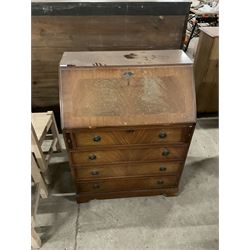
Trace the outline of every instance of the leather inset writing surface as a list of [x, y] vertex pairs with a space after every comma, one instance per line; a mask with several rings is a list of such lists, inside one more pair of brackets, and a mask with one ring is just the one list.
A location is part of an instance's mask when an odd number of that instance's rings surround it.
[[[183, 102], [179, 100], [181, 95], [176, 97], [172, 94], [179, 91], [173, 76], [162, 78], [162, 79], [156, 76], [151, 78], [144, 77], [139, 79], [135, 77], [127, 83], [127, 80], [120, 79], [109, 79], [91, 80], [93, 79], [80, 80], [76, 83], [78, 91], [73, 93], [73, 99], [79, 100], [79, 105], [75, 105], [72, 107], [75, 114], [79, 116], [113, 116], [149, 114], [167, 113], [165, 112], [175, 113], [181, 110], [183, 112], [186, 110]], [[89, 91], [95, 92], [96, 95], [84, 95], [84, 101], [81, 97], [82, 93]], [[182, 104], [178, 107], [177, 103]]]

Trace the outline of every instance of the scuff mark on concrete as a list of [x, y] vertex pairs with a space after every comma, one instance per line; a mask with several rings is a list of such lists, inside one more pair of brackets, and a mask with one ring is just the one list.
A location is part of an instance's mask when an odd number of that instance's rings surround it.
[[79, 220], [80, 208], [80, 204], [78, 204], [77, 211], [77, 216], [75, 226], [75, 235], [74, 250], [78, 249], [77, 248], [77, 239], [79, 228]]

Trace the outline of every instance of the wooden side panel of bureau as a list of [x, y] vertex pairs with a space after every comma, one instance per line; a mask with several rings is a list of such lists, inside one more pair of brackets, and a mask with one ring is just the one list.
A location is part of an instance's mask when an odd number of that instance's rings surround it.
[[[84, 202], [94, 199], [156, 195], [162, 194], [168, 196], [176, 195], [195, 126], [195, 97], [192, 68], [192, 63], [182, 51], [136, 51], [134, 52], [92, 52], [82, 52], [65, 55], [61, 61], [60, 76], [60, 87], [61, 113], [64, 136], [69, 156], [72, 174], [75, 180], [77, 191], [77, 202]], [[103, 61], [100, 67], [93, 66], [92, 61]], [[135, 60], [131, 59], [124, 59], [127, 54], [135, 56]]]

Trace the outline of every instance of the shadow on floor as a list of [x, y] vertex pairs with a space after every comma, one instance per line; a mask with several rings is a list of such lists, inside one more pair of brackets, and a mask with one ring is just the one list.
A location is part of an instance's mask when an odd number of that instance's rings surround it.
[[[49, 178], [51, 182], [48, 187], [49, 193], [49, 197], [45, 199], [40, 199], [37, 215], [45, 215], [45, 218], [49, 216], [49, 220], [41, 223], [43, 225], [36, 227], [37, 232], [43, 234], [41, 235], [42, 245], [46, 242], [59, 230], [66, 224], [70, 222], [74, 223], [76, 219], [76, 215], [77, 205], [75, 195], [75, 187], [71, 175], [69, 164], [68, 162], [57, 162], [49, 165]], [[66, 195], [69, 194], [69, 196]]]
[[198, 158], [194, 157], [189, 157], [185, 165], [180, 186], [180, 192], [185, 189], [185, 186], [189, 183], [193, 181], [193, 179], [198, 178], [202, 175], [206, 177], [209, 181], [208, 177], [213, 176], [217, 178], [219, 177], [219, 167], [218, 165], [219, 161], [219, 157], [217, 156], [215, 157], [214, 157], [203, 159], [197, 161], [196, 159]]
[[50, 186], [49, 184], [50, 193], [52, 194], [59, 193], [57, 194], [70, 193], [75, 193], [76, 191], [72, 176], [71, 177], [71, 172], [69, 164], [69, 162], [62, 162], [58, 163], [50, 164], [49, 169], [49, 177], [51, 181]]
[[219, 127], [219, 119], [215, 118], [213, 119], [198, 119], [197, 122], [199, 126], [196, 126], [196, 129], [218, 129]]

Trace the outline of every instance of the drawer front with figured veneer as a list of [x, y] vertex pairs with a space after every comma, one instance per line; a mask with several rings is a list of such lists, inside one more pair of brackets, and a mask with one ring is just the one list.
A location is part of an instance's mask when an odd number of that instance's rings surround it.
[[164, 147], [160, 146], [154, 147], [153, 146], [146, 148], [139, 148], [133, 149], [129, 148], [110, 150], [83, 151], [79, 151], [71, 152], [71, 160], [74, 165], [81, 164], [86, 164], [93, 165], [91, 164], [112, 163], [120, 162], [147, 161], [158, 161], [175, 159], [177, 160], [181, 160], [185, 158], [187, 151], [187, 146], [168, 146]]
[[83, 166], [81, 167], [74, 168], [76, 179], [90, 179], [107, 178], [116, 177], [139, 176], [162, 175], [169, 175], [178, 174], [181, 170], [184, 163], [177, 161], [171, 162], [156, 162], [152, 163], [130, 164], [109, 165], [105, 165], [88, 167]]
[[105, 180], [85, 181], [84, 183], [78, 182], [77, 183], [77, 189], [78, 193], [85, 192], [107, 192], [116, 191], [139, 190], [145, 190], [150, 189], [165, 188], [178, 185], [177, 184], [178, 178], [177, 176], [164, 176], [160, 177], [137, 178], [124, 179], [124, 178], [119, 179]]
[[126, 128], [118, 129], [112, 129], [103, 131], [101, 130], [92, 130], [74, 131], [73, 135], [76, 147], [94, 146], [105, 145], [130, 145], [149, 144], [172, 143], [176, 143], [185, 142], [189, 139], [185, 137], [186, 127], [179, 127], [175, 128], [161, 128], [141, 129], [137, 128], [125, 129]]

